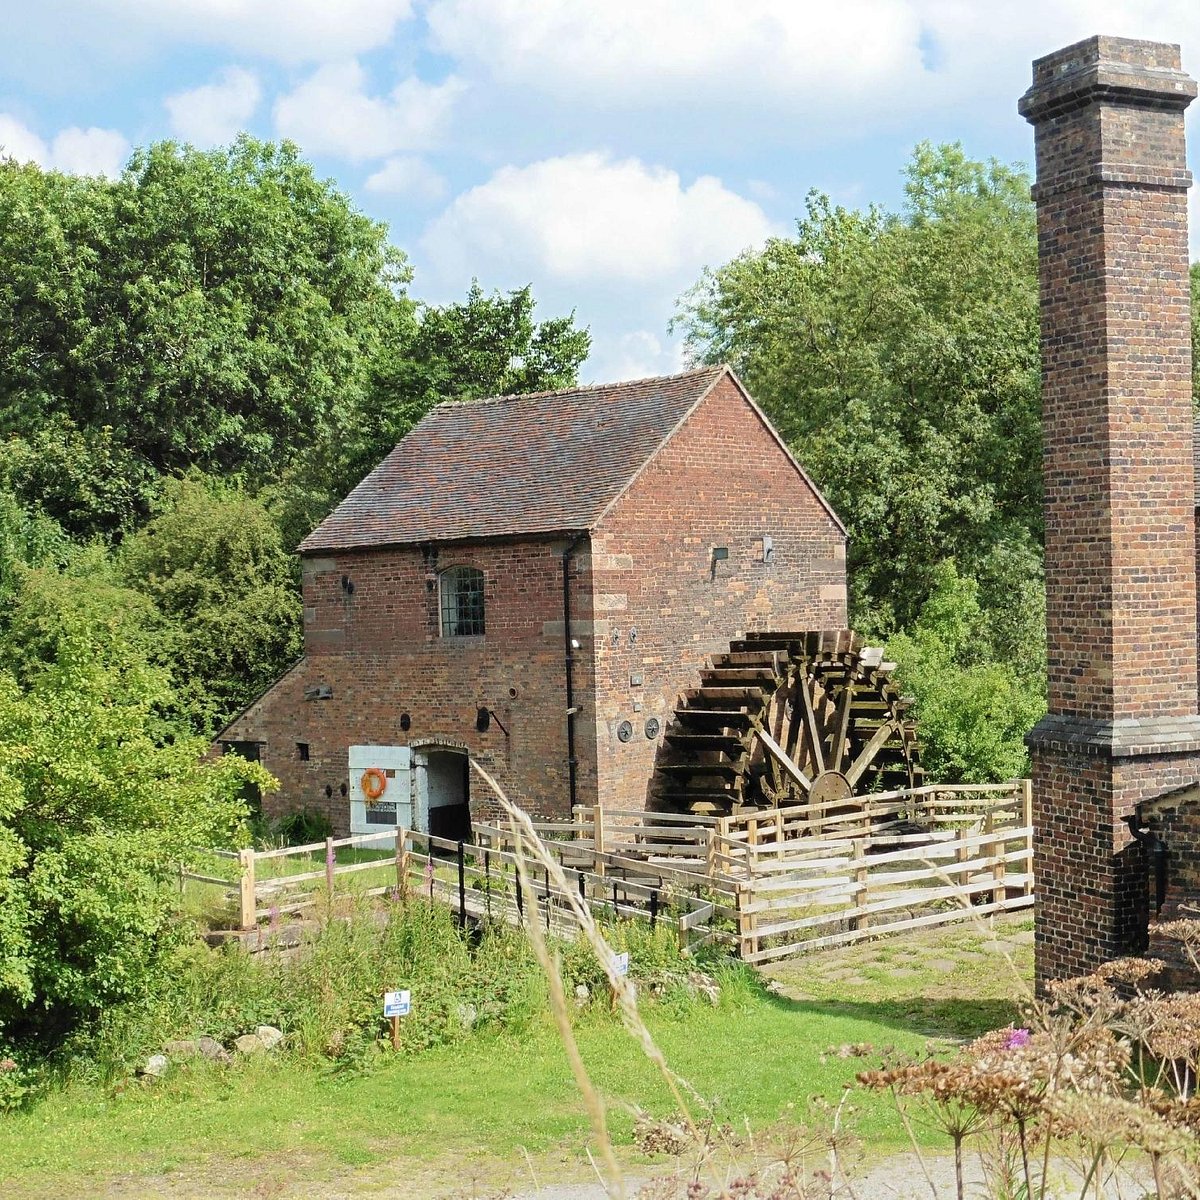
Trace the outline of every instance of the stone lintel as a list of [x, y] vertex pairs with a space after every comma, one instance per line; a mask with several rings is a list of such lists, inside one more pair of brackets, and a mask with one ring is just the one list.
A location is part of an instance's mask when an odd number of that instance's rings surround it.
[[1047, 714], [1025, 738], [1029, 749], [1054, 750], [1080, 755], [1118, 759], [1149, 757], [1171, 754], [1200, 752], [1200, 715], [1124, 719], [1101, 721], [1071, 715]]
[[1197, 83], [1181, 69], [1179, 45], [1129, 39], [1095, 36], [1034, 61], [1033, 83], [1018, 103], [1018, 112], [1034, 125], [1065, 113], [1095, 104], [1117, 105], [1183, 111], [1197, 95]]

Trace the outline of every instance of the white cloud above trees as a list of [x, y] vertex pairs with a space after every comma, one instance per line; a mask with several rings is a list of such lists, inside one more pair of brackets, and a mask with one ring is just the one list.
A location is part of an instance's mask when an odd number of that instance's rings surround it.
[[428, 163], [416, 156], [403, 155], [389, 158], [381, 168], [367, 177], [364, 184], [365, 189], [371, 193], [404, 197], [420, 201], [431, 202], [441, 199], [448, 190], [447, 181]]
[[367, 72], [354, 60], [323, 65], [288, 94], [281, 96], [274, 105], [274, 119], [277, 132], [296, 141], [309, 154], [330, 154], [351, 161], [363, 161], [435, 145], [446, 128], [455, 101], [464, 86], [453, 77], [433, 85], [413, 76], [403, 79], [384, 95], [369, 95]]
[[706, 263], [720, 263], [747, 247], [762, 243], [774, 230], [759, 205], [726, 188], [718, 178], [703, 174], [687, 185], [676, 172], [631, 158], [620, 160], [591, 151], [546, 159], [523, 167], [505, 166], [482, 184], [459, 195], [427, 229], [421, 245], [439, 275], [467, 278], [489, 267], [509, 278], [544, 276], [560, 282], [641, 284], [656, 293], [669, 292], [690, 281]]
[[88, 175], [119, 176], [131, 149], [125, 137], [117, 131], [95, 127], [83, 128], [73, 126], [62, 129], [48, 142], [16, 118], [0, 112], [0, 158], [10, 158], [20, 162], [35, 162], [45, 168], [73, 174]]
[[168, 112], [172, 131], [180, 138], [195, 145], [206, 148], [230, 142], [247, 126], [257, 110], [262, 98], [262, 88], [257, 75], [243, 68], [233, 66], [223, 69], [213, 82], [168, 96], [164, 102]]
[[288, 63], [321, 62], [355, 56], [388, 44], [398, 25], [412, 17], [413, 0], [98, 0], [117, 22], [136, 24], [141, 32], [230, 48], [240, 54], [253, 54]]

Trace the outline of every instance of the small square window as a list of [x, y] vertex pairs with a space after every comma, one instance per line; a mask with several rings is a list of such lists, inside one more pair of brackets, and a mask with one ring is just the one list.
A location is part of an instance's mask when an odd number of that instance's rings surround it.
[[310, 747], [309, 743], [303, 742], [296, 742], [297, 755], [300, 761], [310, 761]]

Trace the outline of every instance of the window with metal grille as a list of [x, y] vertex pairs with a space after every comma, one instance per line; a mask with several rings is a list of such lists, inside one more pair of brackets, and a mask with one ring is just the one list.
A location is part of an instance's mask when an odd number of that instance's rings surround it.
[[440, 587], [441, 631], [442, 636], [474, 636], [483, 635], [485, 631], [484, 612], [484, 576], [482, 571], [471, 567], [457, 566], [443, 571], [439, 578]]

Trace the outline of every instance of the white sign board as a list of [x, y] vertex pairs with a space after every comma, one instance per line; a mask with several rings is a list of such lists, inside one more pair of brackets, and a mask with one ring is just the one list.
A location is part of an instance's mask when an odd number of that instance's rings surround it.
[[384, 994], [384, 1001], [383, 1014], [384, 1018], [401, 1017], [409, 1015], [411, 1011], [411, 999], [409, 990], [389, 992]]
[[628, 951], [616, 953], [614, 957], [615, 963], [615, 973], [619, 976], [628, 976], [630, 955]]

